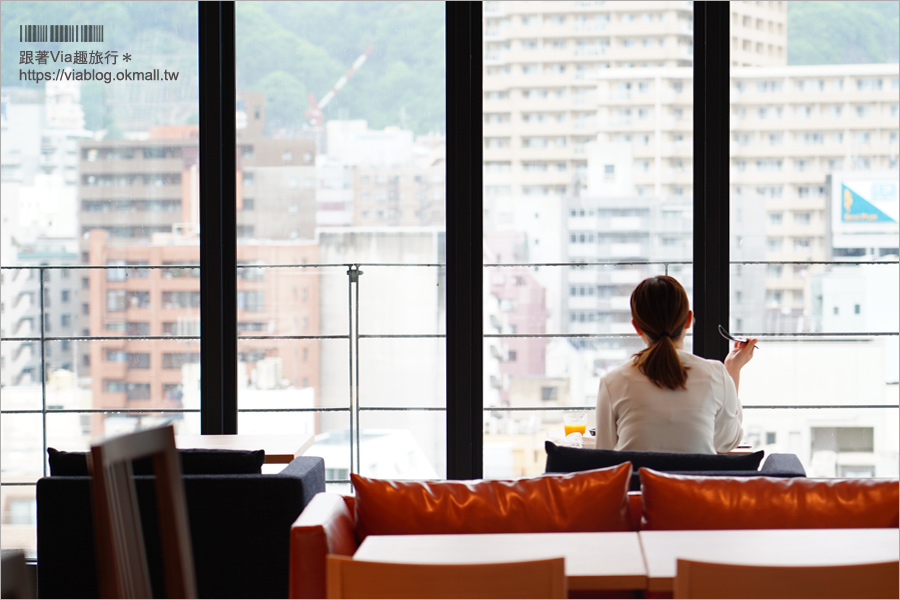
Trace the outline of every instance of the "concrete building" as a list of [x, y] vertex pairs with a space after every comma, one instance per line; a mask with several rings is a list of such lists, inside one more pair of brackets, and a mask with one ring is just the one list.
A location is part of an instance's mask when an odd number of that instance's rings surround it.
[[[145, 410], [184, 408], [185, 385], [197, 383], [184, 378], [184, 366], [200, 363], [200, 339], [171, 339], [181, 337], [198, 338], [200, 331], [199, 269], [190, 267], [199, 263], [199, 241], [195, 235], [156, 234], [148, 243], [129, 245], [109, 245], [106, 232], [94, 230], [89, 235], [89, 258], [92, 264], [122, 265], [120, 269], [89, 271], [89, 336], [110, 338], [89, 343], [92, 398], [94, 408]], [[238, 245], [239, 276], [238, 281], [238, 331], [241, 338], [261, 335], [290, 336], [316, 336], [319, 330], [318, 274], [301, 266], [318, 262], [315, 243], [281, 241]], [[318, 340], [312, 339], [276, 340], [238, 338], [239, 371], [245, 386], [260, 390], [279, 390], [287, 388], [317, 388], [319, 383]], [[299, 267], [289, 270], [253, 268], [257, 264], [293, 264]], [[95, 416], [94, 433], [102, 432], [103, 415]], [[140, 336], [154, 339], [114, 339], [121, 336]], [[144, 265], [171, 265], [171, 268], [148, 268]]]
[[[828, 177], [834, 173], [851, 171], [856, 179], [880, 174], [883, 180], [897, 179], [897, 99], [898, 65], [838, 65], [759, 68], [737, 68], [732, 71], [732, 162], [731, 183], [733, 260], [818, 261], [829, 259], [827, 200]], [[691, 69], [651, 69], [639, 70], [610, 70], [598, 77], [598, 144], [586, 146], [597, 167], [588, 169], [587, 186], [607, 193], [634, 194], [639, 198], [692, 197]], [[735, 329], [784, 331], [808, 328], [807, 268], [770, 265], [765, 270], [765, 286], [745, 285], [755, 269], [742, 268], [742, 289], [733, 290], [734, 313], [742, 324]]]
[[370, 130], [365, 120], [335, 121], [326, 123], [328, 152], [318, 160], [318, 203], [317, 222], [319, 226], [396, 227], [443, 226], [445, 211], [445, 138], [435, 135], [414, 138], [412, 131], [391, 127], [380, 131]]
[[[766, 212], [765, 251], [760, 258], [769, 261], [819, 261], [832, 259], [829, 234], [829, 176], [850, 171], [856, 180], [888, 171], [895, 182], [898, 174], [898, 98], [900, 67], [896, 64], [802, 66], [767, 69], [735, 69], [732, 73], [732, 198], [750, 197], [750, 201], [764, 203]], [[775, 332], [809, 328], [808, 276], [822, 267], [794, 265], [768, 265], [766, 275], [766, 329]]]
[[[78, 276], [73, 272], [63, 269], [45, 269], [43, 307], [39, 271], [30, 267], [75, 265], [78, 260], [76, 233], [76, 178], [79, 142], [91, 136], [84, 129], [77, 84], [54, 82], [41, 89], [10, 88], [3, 91], [0, 121], [2, 140], [0, 147], [0, 207], [0, 248], [5, 266], [23, 267], [23, 270], [3, 270], [0, 291], [0, 327], [3, 337], [25, 337], [40, 338], [42, 326], [45, 337], [69, 337], [79, 333], [78, 322], [80, 311]], [[39, 383], [57, 369], [77, 370], [74, 349], [78, 343], [70, 340], [53, 340], [41, 345], [39, 341], [4, 342], [0, 348], [3, 385], [25, 385], [30, 382]], [[41, 358], [45, 361], [42, 376]]]
[[75, 336], [79, 333], [78, 322], [81, 306], [78, 301], [80, 282], [75, 273], [68, 269], [49, 268], [43, 270], [43, 291], [40, 266], [72, 266], [78, 262], [77, 243], [73, 238], [65, 239], [39, 238], [35, 242], [21, 245], [17, 248], [15, 264], [22, 268], [2, 270], [2, 310], [0, 314], [2, 338], [17, 337], [35, 338], [29, 341], [4, 343], [1, 348], [3, 385], [21, 385], [38, 384], [56, 370], [77, 371], [75, 347], [79, 342], [66, 339], [55, 339], [41, 343], [40, 338], [63, 338]]
[[[597, 107], [606, 103], [603, 94], [598, 95], [596, 79], [610, 69], [624, 70], [627, 74], [617, 89], [619, 95], [647, 92], [631, 81], [648, 68], [690, 68], [692, 60], [693, 10], [692, 2], [619, 2], [565, 1], [555, 2], [484, 2], [484, 148], [486, 205], [493, 196], [574, 195], [586, 176], [585, 144], [595, 140], [600, 132]], [[732, 2], [732, 57], [734, 65], [786, 65], [786, 2]], [[667, 94], [683, 100], [690, 84], [669, 89]], [[683, 114], [689, 126], [690, 109]], [[682, 139], [689, 146], [690, 134]]]
[[[199, 219], [199, 130], [197, 126], [151, 127], [140, 139], [93, 141], [81, 144], [78, 189], [82, 264], [163, 264], [147, 262], [155, 235], [196, 243]], [[244, 121], [238, 137], [236, 195], [238, 251], [239, 260], [249, 260], [242, 246], [254, 247], [271, 242], [289, 241], [298, 246], [314, 237], [316, 205], [315, 198], [315, 144], [310, 139], [273, 139], [262, 137], [265, 113], [262, 94], [242, 94]], [[165, 258], [172, 264], [197, 264], [200, 256], [195, 248]], [[96, 231], [102, 231], [108, 250], [89, 248], [89, 239]], [[86, 312], [81, 330], [96, 330]], [[86, 351], [81, 360], [85, 368], [94, 363]], [[133, 250], [140, 245], [148, 246], [146, 253]], [[92, 253], [99, 263], [87, 263]], [[247, 304], [255, 304], [248, 291]], [[122, 246], [124, 255], [114, 249]]]
[[265, 138], [262, 133], [265, 126], [265, 108], [263, 94], [246, 92], [241, 94], [242, 103], [249, 116], [246, 127], [238, 130], [238, 154], [237, 225], [239, 238], [263, 240], [311, 240], [315, 238], [316, 215], [316, 148], [314, 140], [305, 138]]
[[[543, 287], [532, 274], [532, 270], [525, 266], [489, 267], [489, 285], [484, 292], [498, 299], [504, 327], [510, 334], [546, 334], [547, 311], [546, 293]], [[546, 338], [506, 338], [501, 341], [500, 372], [505, 380], [535, 374], [543, 374], [546, 368]], [[522, 233], [486, 233], [484, 243], [491, 252], [497, 264], [527, 262], [527, 249], [526, 236]], [[500, 393], [504, 403], [509, 404], [508, 382]]]

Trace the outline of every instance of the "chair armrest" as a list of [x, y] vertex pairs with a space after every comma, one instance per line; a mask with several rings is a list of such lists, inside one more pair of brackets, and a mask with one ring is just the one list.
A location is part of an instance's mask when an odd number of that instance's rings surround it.
[[355, 529], [355, 516], [344, 496], [337, 494], [324, 492], [315, 495], [291, 526], [290, 543], [289, 598], [326, 598], [326, 559], [329, 554], [352, 556], [358, 547]]
[[804, 468], [798, 457], [795, 454], [783, 453], [768, 454], [759, 471], [761, 475], [770, 472], [779, 472], [779, 476], [789, 476], [805, 477], [806, 473]]
[[325, 492], [325, 474], [324, 459], [316, 456], [300, 456], [291, 461], [286, 467], [279, 472], [271, 475], [280, 478], [286, 477], [297, 478], [303, 480], [303, 497], [301, 506], [305, 507], [317, 493]]

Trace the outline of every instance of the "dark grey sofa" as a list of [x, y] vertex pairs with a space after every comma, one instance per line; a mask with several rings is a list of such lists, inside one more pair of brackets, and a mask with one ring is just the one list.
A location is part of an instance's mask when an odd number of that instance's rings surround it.
[[643, 467], [675, 474], [711, 476], [732, 476], [806, 477], [805, 470], [796, 455], [775, 453], [765, 456], [763, 451], [746, 454], [709, 455], [703, 454], [627, 451], [618, 451], [602, 449], [587, 449], [559, 446], [548, 440], [544, 445], [547, 452], [546, 472], [564, 473], [609, 467], [627, 462], [632, 462], [633, 470], [630, 486], [631, 492], [640, 490], [639, 468]]
[[[184, 480], [199, 598], [288, 598], [289, 541], [291, 524], [315, 494], [325, 490], [324, 461], [318, 457], [297, 457], [278, 474], [186, 474]], [[98, 598], [89, 477], [52, 475], [37, 482], [38, 598]], [[136, 475], [135, 479], [155, 597], [163, 597], [162, 568], [156, 522], [155, 492], [152, 475]]]

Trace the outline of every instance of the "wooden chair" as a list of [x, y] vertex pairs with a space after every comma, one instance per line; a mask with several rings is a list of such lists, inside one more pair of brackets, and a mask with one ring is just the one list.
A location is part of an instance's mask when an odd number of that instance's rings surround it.
[[329, 555], [327, 565], [327, 598], [567, 598], [567, 591], [563, 558], [495, 564], [407, 564], [360, 561], [344, 556]]
[[884, 563], [828, 566], [759, 566], [720, 564], [678, 559], [674, 588], [674, 598], [900, 598], [900, 572], [897, 561]]
[[152, 591], [141, 522], [131, 463], [135, 459], [151, 457], [155, 476], [160, 541], [162, 552], [166, 593], [169, 598], [196, 598], [197, 594], [181, 467], [174, 440], [174, 430], [171, 425], [108, 439], [91, 447], [92, 486], [96, 548], [100, 593], [103, 598], [152, 598]]

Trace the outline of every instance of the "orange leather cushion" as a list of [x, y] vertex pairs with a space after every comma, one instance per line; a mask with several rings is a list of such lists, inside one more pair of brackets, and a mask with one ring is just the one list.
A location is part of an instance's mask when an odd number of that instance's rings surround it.
[[709, 477], [668, 474], [647, 469], [640, 469], [643, 510], [642, 529], [671, 530], [815, 528], [867, 528], [898, 527], [898, 503], [900, 487], [897, 480], [855, 479], [825, 479], [753, 477]]
[[626, 496], [631, 472], [630, 462], [614, 467], [567, 474], [547, 474], [535, 477], [510, 480], [442, 481], [402, 481], [373, 479], [350, 474], [356, 493], [357, 535], [361, 541], [369, 534], [429, 534], [594, 531], [623, 531], [629, 528]]

